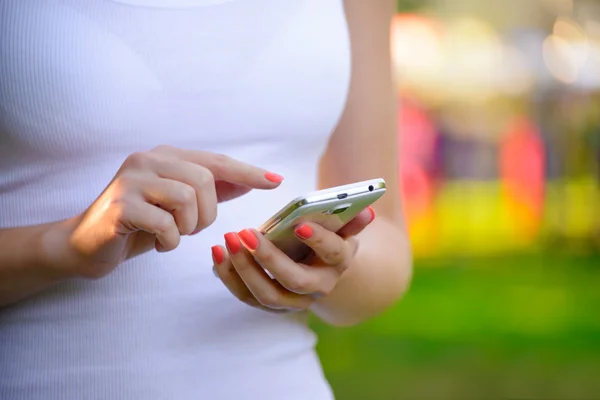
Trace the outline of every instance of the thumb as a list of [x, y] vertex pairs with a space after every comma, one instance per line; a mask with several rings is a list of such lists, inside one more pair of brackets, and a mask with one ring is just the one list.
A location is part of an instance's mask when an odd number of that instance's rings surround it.
[[363, 210], [354, 218], [350, 221], [342, 228], [338, 231], [338, 235], [344, 238], [350, 237], [358, 234], [365, 228], [373, 221], [375, 217], [375, 213], [372, 207], [369, 206]]
[[228, 201], [244, 195], [253, 189], [252, 188], [245, 186], [225, 181], [216, 181], [215, 186], [217, 195], [217, 199], [219, 203]]

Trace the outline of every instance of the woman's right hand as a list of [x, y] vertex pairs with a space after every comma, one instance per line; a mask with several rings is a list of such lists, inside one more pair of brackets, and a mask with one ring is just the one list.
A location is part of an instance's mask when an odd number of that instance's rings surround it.
[[239, 197], [254, 188], [263, 189], [275, 189], [284, 179], [278, 175], [219, 154], [181, 149], [167, 146], [161, 146], [150, 151], [135, 153], [128, 157], [106, 189], [85, 212], [62, 225], [68, 234], [62, 235], [66, 240], [66, 261], [60, 257], [63, 268], [68, 268], [73, 275], [89, 278], [100, 278], [111, 272], [124, 260], [153, 249], [162, 252], [171, 251], [178, 246], [181, 236], [195, 234], [212, 224], [217, 216], [217, 203]]

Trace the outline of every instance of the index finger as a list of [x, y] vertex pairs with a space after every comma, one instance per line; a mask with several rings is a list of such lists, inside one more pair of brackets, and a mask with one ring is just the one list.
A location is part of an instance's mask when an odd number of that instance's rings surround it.
[[201, 166], [211, 171], [215, 179], [224, 181], [253, 188], [262, 189], [273, 189], [279, 186], [284, 178], [280, 175], [240, 161], [223, 154], [218, 154], [205, 151], [190, 150], [172, 147], [159, 147], [157, 151], [164, 152], [169, 154], [178, 159], [190, 162]]

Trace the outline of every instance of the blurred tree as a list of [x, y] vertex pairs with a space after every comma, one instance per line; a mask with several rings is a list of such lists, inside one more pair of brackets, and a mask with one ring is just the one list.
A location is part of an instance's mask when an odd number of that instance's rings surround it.
[[428, 1], [426, 0], [398, 0], [397, 3], [398, 4], [397, 9], [401, 12], [414, 11], [421, 8], [425, 6]]

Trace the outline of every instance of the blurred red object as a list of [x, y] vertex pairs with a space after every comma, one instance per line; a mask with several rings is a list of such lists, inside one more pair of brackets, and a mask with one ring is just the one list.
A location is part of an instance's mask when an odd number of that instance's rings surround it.
[[435, 125], [425, 110], [407, 99], [401, 99], [398, 114], [399, 144], [401, 189], [405, 214], [410, 225], [411, 221], [427, 213], [433, 207], [433, 168], [437, 135]]
[[544, 199], [545, 182], [544, 178], [545, 162], [544, 146], [537, 128], [531, 120], [525, 117], [517, 117], [508, 126], [500, 146], [500, 173], [503, 189], [512, 210], [515, 214], [515, 220], [527, 236], [535, 235], [542, 218]]

